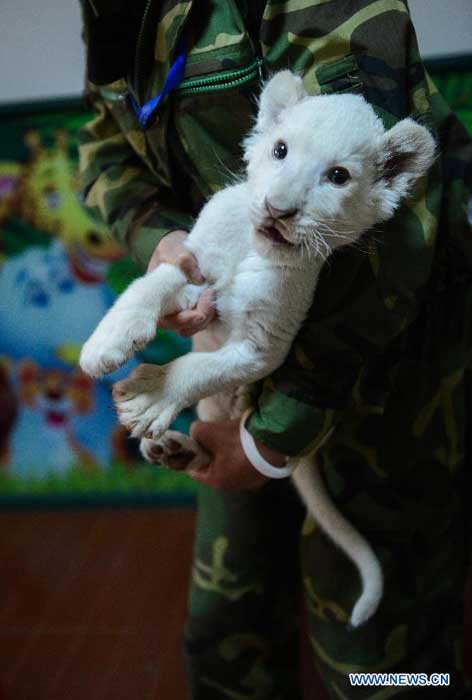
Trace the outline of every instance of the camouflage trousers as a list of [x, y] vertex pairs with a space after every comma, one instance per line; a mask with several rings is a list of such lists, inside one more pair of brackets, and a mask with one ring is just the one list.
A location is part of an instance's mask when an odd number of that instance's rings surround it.
[[[351, 563], [304, 513], [290, 483], [270, 483], [256, 493], [224, 494], [200, 487], [198, 521], [186, 637], [186, 652], [193, 700], [302, 700], [299, 667], [301, 610], [305, 608], [313, 662], [317, 665], [330, 699], [368, 698], [377, 700], [398, 697], [471, 698], [462, 671], [463, 597], [467, 564], [461, 496], [464, 486], [432, 474], [435, 465], [429, 465], [430, 475], [422, 497], [429, 503], [428, 517], [423, 519], [423, 531], [406, 518], [395, 518], [373, 500], [361, 499], [362, 511], [370, 510], [370, 528], [362, 528], [381, 560], [385, 577], [385, 595], [377, 614], [360, 629], [350, 629], [347, 624], [349, 613], [360, 591], [359, 576]], [[349, 674], [355, 672], [450, 673], [450, 687], [351, 687]], [[377, 519], [390, 517], [388, 539], [384, 536], [385, 527], [377, 527]], [[410, 492], [412, 513], [417, 495], [413, 486]], [[303, 590], [305, 606], [300, 605]]]
[[[435, 297], [417, 320], [395, 375], [395, 383], [383, 412], [368, 410], [347, 415], [321, 453], [325, 483], [335, 503], [372, 545], [381, 562], [385, 580], [384, 596], [376, 614], [362, 628], [348, 629], [349, 614], [360, 593], [360, 579], [354, 566], [304, 513], [290, 483], [270, 483], [256, 493], [222, 494], [202, 487], [199, 497], [199, 511], [186, 640], [193, 700], [296, 700], [302, 698], [298, 673], [301, 598], [303, 593], [312, 653], [330, 697], [337, 700], [356, 698], [379, 700], [397, 697], [472, 697], [462, 672], [463, 602], [470, 550], [469, 518], [471, 486], [472, 422], [472, 281], [455, 275], [444, 288], [443, 297]], [[450, 673], [449, 687], [351, 687], [349, 674], [357, 672], [400, 673]]]

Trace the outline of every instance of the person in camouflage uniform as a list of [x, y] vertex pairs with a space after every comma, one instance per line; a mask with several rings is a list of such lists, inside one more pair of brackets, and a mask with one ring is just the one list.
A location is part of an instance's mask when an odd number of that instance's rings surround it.
[[[429, 689], [350, 687], [349, 672], [450, 672], [452, 685], [437, 690], [435, 697], [469, 697], [462, 671], [463, 598], [469, 551], [466, 521], [470, 422], [470, 362], [472, 343], [472, 236], [466, 216], [472, 147], [464, 129], [450, 112], [421, 63], [406, 1], [400, 0], [275, 0], [149, 1], [126, 9], [126, 2], [83, 1], [88, 57], [89, 93], [97, 115], [82, 131], [81, 162], [87, 204], [110, 225], [115, 236], [145, 268], [163, 236], [178, 229], [188, 230], [205, 199], [228, 182], [228, 174], [241, 168], [240, 141], [251, 126], [261, 75], [288, 67], [302, 75], [308, 93], [359, 92], [371, 103], [387, 128], [409, 114], [428, 127], [438, 141], [438, 159], [420, 188], [393, 219], [375, 230], [365, 251], [350, 247], [337, 251], [323, 269], [311, 311], [284, 365], [258, 387], [256, 408], [247, 426], [259, 444], [286, 456], [312, 451], [334, 425], [334, 433], [319, 451], [324, 477], [333, 501], [374, 547], [385, 574], [385, 595], [375, 616], [358, 630], [345, 625], [361, 586], [353, 565], [304, 514], [288, 482], [271, 482], [257, 490], [221, 491], [204, 484], [201, 488], [186, 642], [193, 699], [294, 700], [301, 697], [297, 674], [299, 582], [303, 583], [311, 645], [330, 698], [423, 697]], [[185, 73], [142, 128], [135, 110], [161, 91], [184, 46], [186, 53]], [[198, 437], [216, 454], [225, 440], [214, 423], [209, 431], [201, 423]]]

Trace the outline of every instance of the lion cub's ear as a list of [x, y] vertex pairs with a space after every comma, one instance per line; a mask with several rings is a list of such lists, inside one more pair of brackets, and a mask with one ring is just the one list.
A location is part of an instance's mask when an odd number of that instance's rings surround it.
[[301, 78], [288, 70], [284, 70], [277, 73], [267, 82], [262, 91], [259, 100], [259, 109], [257, 118], [256, 129], [260, 131], [264, 130], [276, 121], [283, 110], [300, 102], [307, 94], [303, 86], [303, 82]]
[[385, 133], [381, 141], [381, 152], [379, 161], [380, 175], [378, 183], [381, 189], [382, 207], [385, 218], [389, 218], [403, 198], [407, 196], [419, 178], [426, 174], [435, 159], [436, 144], [429, 130], [409, 118], [402, 120]]

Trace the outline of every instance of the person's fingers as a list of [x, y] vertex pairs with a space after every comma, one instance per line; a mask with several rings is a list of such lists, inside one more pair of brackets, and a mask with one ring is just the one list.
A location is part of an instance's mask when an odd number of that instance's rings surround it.
[[215, 318], [216, 312], [216, 296], [213, 290], [209, 289], [205, 289], [199, 297], [195, 311], [201, 315], [202, 319], [200, 330], [202, 330]]
[[211, 467], [211, 463], [199, 468], [192, 468], [186, 469], [186, 475], [187, 475], [194, 480], [204, 484], [211, 485], [213, 480], [213, 471]]
[[176, 262], [179, 252], [185, 252], [183, 245], [187, 237], [187, 232], [180, 230], [174, 230], [166, 235], [156, 246], [154, 250], [148, 265], [147, 272], [150, 272], [163, 262], [167, 262], [171, 264], [177, 264]]
[[186, 327], [191, 328], [191, 327], [201, 325], [205, 320], [203, 316], [200, 312], [195, 309], [181, 311], [174, 315], [174, 319], [173, 319], [177, 326], [184, 328]]
[[178, 325], [178, 314], [171, 314], [166, 316], [159, 319], [157, 323], [158, 327], [163, 329], [170, 330], [174, 330]]
[[193, 422], [190, 429], [190, 436], [194, 439], [209, 453], [213, 456], [221, 442], [221, 436], [219, 428], [221, 424], [210, 421], [197, 421]]
[[238, 475], [228, 475], [220, 471], [215, 463], [211, 463], [203, 467], [187, 469], [185, 473], [194, 480], [211, 487], [219, 491], [255, 491], [266, 485], [271, 480], [262, 476], [256, 472], [253, 478], [248, 479], [246, 475], [242, 483]]
[[158, 244], [154, 250], [148, 265], [147, 271], [150, 272], [163, 263], [167, 263], [178, 266], [182, 271], [190, 282], [199, 285], [204, 282], [204, 278], [200, 272], [196, 258], [184, 245], [188, 235], [187, 231], [176, 230], [167, 234]]
[[232, 490], [231, 484], [226, 481], [223, 475], [220, 474], [212, 462], [198, 469], [187, 469], [186, 474], [196, 481], [211, 487], [219, 491]]
[[193, 311], [185, 311], [162, 318], [158, 322], [158, 326], [165, 329], [170, 330], [182, 336], [189, 337], [200, 331], [205, 325], [206, 319], [197, 312]]
[[189, 250], [180, 254], [177, 259], [177, 264], [184, 273], [189, 281], [198, 285], [203, 284], [204, 278], [201, 273], [196, 258]]
[[160, 263], [161, 262], [158, 247], [157, 245], [152, 255], [148, 264], [147, 271], [148, 273], [154, 270]]
[[183, 450], [173, 455], [168, 455], [166, 458], [166, 466], [171, 469], [175, 471], [185, 471], [192, 460], [194, 459], [195, 455], [192, 451]]
[[184, 311], [169, 315], [158, 320], [158, 327], [179, 332], [186, 329], [190, 330], [192, 327], [197, 326], [203, 322], [203, 319], [200, 314], [194, 311], [189, 311]]
[[202, 294], [196, 308], [191, 310], [186, 310], [164, 317], [158, 321], [159, 327], [173, 331], [181, 335], [190, 336], [204, 329], [213, 319], [216, 312], [214, 306], [214, 293], [210, 290], [206, 290]]

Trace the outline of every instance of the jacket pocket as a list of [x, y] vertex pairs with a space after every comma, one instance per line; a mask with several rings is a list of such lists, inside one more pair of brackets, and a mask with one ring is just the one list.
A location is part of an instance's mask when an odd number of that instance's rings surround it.
[[211, 89], [188, 93], [174, 99], [174, 120], [180, 141], [192, 166], [192, 174], [203, 197], [206, 198], [234, 180], [234, 175], [240, 174], [242, 167], [242, 141], [252, 125], [255, 111], [255, 102], [254, 95], [260, 79], [254, 77], [246, 83], [229, 87], [223, 84], [213, 85]]
[[259, 58], [255, 58], [246, 66], [224, 70], [214, 73], [188, 78], [183, 81], [175, 92], [175, 95], [182, 97], [191, 95], [206, 94], [237, 88], [241, 88], [262, 78], [262, 69], [263, 61]]
[[328, 94], [349, 92], [358, 93], [363, 93], [363, 86], [362, 75], [358, 60], [358, 54], [351, 54], [323, 64], [315, 70], [315, 76], [321, 94]]
[[[171, 109], [178, 136], [191, 166], [192, 176], [203, 197], [207, 197], [231, 181], [231, 173], [239, 173], [242, 165], [242, 155], [241, 142], [251, 126], [256, 104], [254, 96], [258, 91], [261, 80], [263, 61], [257, 55], [252, 41], [246, 29], [236, 1], [218, 2], [207, 0], [198, 5], [199, 17], [194, 14], [186, 29], [189, 50], [184, 80], [172, 94]], [[204, 29], [198, 35], [198, 20]]]
[[194, 78], [248, 67], [254, 60], [255, 56], [254, 47], [246, 28], [237, 3], [233, 0], [228, 0], [224, 2], [216, 2], [212, 0], [202, 0], [198, 5], [198, 13], [195, 5], [191, 18], [184, 30], [189, 51], [187, 57], [184, 81]]

